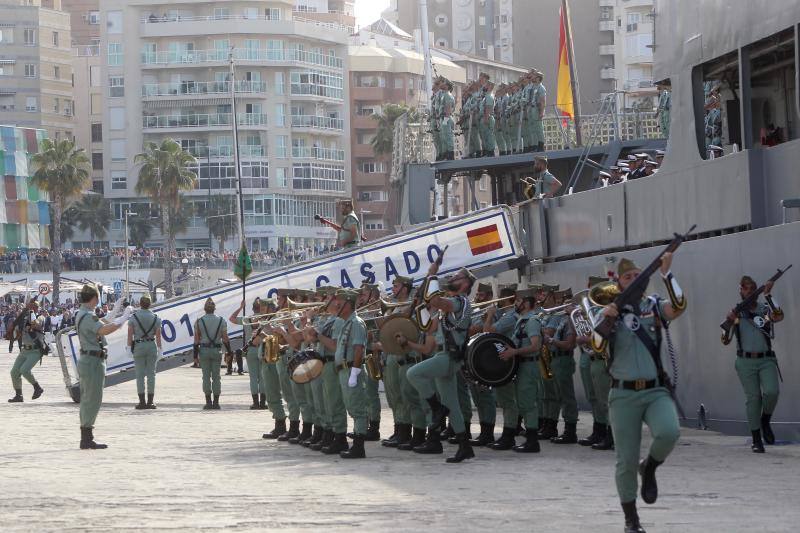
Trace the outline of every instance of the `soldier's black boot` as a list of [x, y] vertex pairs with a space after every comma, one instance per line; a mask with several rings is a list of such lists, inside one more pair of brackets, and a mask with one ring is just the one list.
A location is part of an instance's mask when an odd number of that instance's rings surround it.
[[656, 468], [663, 463], [658, 461], [649, 456], [645, 460], [641, 461], [639, 467], [639, 471], [642, 478], [641, 489], [641, 495], [644, 502], [648, 504], [652, 504], [656, 502], [658, 494], [657, 484], [655, 474]]
[[752, 441], [751, 450], [755, 453], [765, 453], [765, 451], [761, 436], [761, 432], [759, 430], [755, 430], [751, 432], [752, 434]]
[[470, 440], [467, 433], [457, 433], [456, 437], [458, 444], [458, 450], [454, 456], [446, 459], [446, 463], [459, 463], [466, 459], [474, 458], [475, 456], [474, 452], [470, 443]]
[[300, 421], [296, 420], [297, 421], [290, 421], [289, 430], [285, 433], [277, 438], [278, 441], [288, 441], [289, 439], [297, 437], [299, 435]]
[[470, 444], [473, 446], [486, 446], [494, 442], [494, 424], [480, 423], [481, 431], [477, 439], [470, 440]]
[[365, 441], [380, 441], [380, 421], [378, 420], [376, 421], [369, 421], [368, 427], [366, 435], [361, 435]]
[[381, 441], [381, 446], [392, 447], [397, 447], [397, 439], [399, 431], [399, 424], [395, 423], [394, 426], [394, 431], [392, 435], [388, 438]]
[[236, 353], [235, 357], [237, 366], [237, 372], [239, 376], [244, 375], [243, 362], [243, 358], [241, 352], [237, 353]]
[[210, 394], [206, 394], [205, 397], [205, 404], [203, 407], [204, 410], [209, 410], [213, 408], [212, 402]]
[[439, 433], [445, 429], [445, 418], [449, 413], [449, 409], [441, 404], [435, 394], [426, 400], [432, 411], [431, 426], [430, 428]]
[[351, 459], [366, 458], [365, 453], [364, 446], [365, 436], [360, 434], [356, 434], [350, 447], [347, 451], [340, 452], [340, 457], [346, 459]]
[[275, 420], [275, 425], [272, 431], [268, 433], [262, 434], [262, 438], [267, 439], [277, 439], [282, 435], [286, 433], [286, 426], [285, 419], [281, 419], [279, 420]]
[[[43, 394], [44, 390], [39, 384], [39, 383], [35, 381], [33, 385], [34, 389], [32, 397], [33, 400], [37, 399]], [[770, 444], [774, 443], [774, 437], [772, 443], [768, 442]], [[762, 423], [763, 421], [763, 416], [762, 418]]]
[[446, 429], [440, 433], [440, 440], [445, 441], [449, 441], [450, 438], [454, 437], [455, 433], [450, 423], [448, 423]]
[[310, 445], [309, 448], [315, 451], [321, 451], [325, 447], [329, 446], [333, 439], [334, 435], [333, 431], [328, 429], [323, 429], [322, 436], [320, 441]]
[[304, 422], [302, 424], [302, 431], [297, 435], [288, 439], [289, 444], [298, 444], [307, 439], [311, 437], [312, 433], [312, 424]]
[[578, 442], [576, 431], [576, 423], [565, 423], [565, 427], [562, 435], [552, 438], [551, 441], [556, 444], [574, 444]]
[[501, 435], [499, 439], [492, 443], [486, 447], [496, 450], [508, 450], [514, 448], [515, 442], [516, 428], [506, 428], [504, 427]]
[[311, 437], [301, 442], [301, 445], [305, 447], [310, 447], [315, 444], [322, 441], [323, 433], [323, 427], [317, 424], [314, 427]]
[[93, 427], [81, 427], [81, 436], [80, 449], [106, 449], [108, 446], [105, 444], [96, 443], [94, 440], [93, 431]]
[[[775, 445], [775, 437], [770, 424], [771, 420], [772, 414], [763, 413], [761, 417], [761, 430], [763, 435], [763, 439], [766, 444], [771, 445]], [[34, 399], [38, 396], [34, 395]]]
[[253, 402], [250, 407], [250, 410], [256, 410], [260, 409], [259, 402], [258, 394], [252, 394], [251, 397], [252, 395]]
[[148, 409], [156, 409], [157, 407], [154, 403], [154, 393], [148, 393], [147, 408]]
[[138, 394], [139, 399], [139, 403], [135, 406], [135, 409], [140, 410], [146, 409], [147, 407], [145, 400], [145, 394], [143, 393], [139, 393], [141, 394]]
[[266, 394], [262, 393], [260, 394], [259, 395], [259, 408], [263, 410], [263, 409], [267, 409], [266, 400]]
[[439, 454], [443, 453], [443, 448], [442, 448], [440, 432], [432, 428], [429, 428], [427, 436], [424, 442], [420, 445], [413, 448], [413, 452], [421, 454]]
[[329, 455], [339, 454], [340, 453], [348, 450], [348, 445], [345, 433], [336, 433], [330, 445], [321, 449], [322, 453]]
[[614, 442], [612, 430], [611, 426], [604, 426], [604, 432], [603, 437], [601, 441], [591, 446], [595, 450], [614, 450]]
[[217, 410], [221, 409], [220, 408], [219, 399], [220, 394], [214, 394], [213, 396], [213, 400], [212, 409]]
[[591, 446], [599, 442], [602, 438], [601, 431], [602, 433], [605, 427], [604, 426], [594, 421], [592, 433], [587, 437], [578, 440], [578, 444], [582, 446]]
[[545, 147], [544, 143], [539, 143], [538, 146], [538, 152], [545, 152]]
[[8, 400], [9, 403], [14, 403], [21, 402], [25, 401], [22, 395], [22, 391], [20, 389], [16, 389], [15, 392], [15, 396]]
[[426, 430], [423, 428], [413, 427], [411, 439], [407, 443], [399, 444], [398, 443], [397, 450], [410, 451], [417, 447], [421, 445], [425, 442], [426, 434]]
[[526, 431], [526, 440], [523, 444], [517, 445], [512, 448], [514, 452], [523, 453], [539, 453], [541, 449], [536, 430], [531, 429]]
[[396, 447], [402, 444], [405, 444], [410, 442], [412, 438], [412, 428], [411, 424], [399, 424], [398, 430], [399, 434], [396, 440]]
[[625, 517], [625, 533], [646, 533], [644, 529], [641, 526], [636, 506], [636, 500], [621, 504]]
[[540, 427], [538, 434], [538, 438], [541, 440], [549, 440], [558, 435], [557, 426], [558, 421], [553, 419], [545, 418], [544, 421], [544, 426]]
[[522, 416], [518, 416], [516, 431], [516, 436], [521, 436], [525, 434], [525, 430], [522, 423], [523, 422], [523, 418]]

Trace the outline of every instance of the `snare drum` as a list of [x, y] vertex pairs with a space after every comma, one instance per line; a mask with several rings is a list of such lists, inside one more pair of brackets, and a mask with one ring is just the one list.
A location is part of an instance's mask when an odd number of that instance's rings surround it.
[[290, 379], [298, 384], [305, 384], [317, 378], [322, 374], [324, 365], [324, 359], [319, 353], [311, 349], [307, 349], [296, 353], [290, 358], [287, 365], [287, 369]]
[[465, 379], [479, 385], [486, 387], [497, 387], [505, 385], [513, 381], [519, 368], [519, 360], [515, 357], [507, 361], [500, 358], [499, 354], [506, 349], [515, 345], [508, 337], [495, 333], [481, 333], [472, 337], [468, 343], [463, 369]]

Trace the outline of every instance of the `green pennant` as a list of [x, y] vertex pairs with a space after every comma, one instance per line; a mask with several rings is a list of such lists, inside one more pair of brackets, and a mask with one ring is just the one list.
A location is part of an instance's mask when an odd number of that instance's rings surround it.
[[245, 281], [252, 272], [252, 264], [246, 245], [242, 244], [241, 248], [234, 267], [234, 275], [242, 281]]

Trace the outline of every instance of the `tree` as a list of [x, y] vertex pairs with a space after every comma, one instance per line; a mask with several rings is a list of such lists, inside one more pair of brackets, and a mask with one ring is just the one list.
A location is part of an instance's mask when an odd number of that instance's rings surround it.
[[165, 293], [167, 298], [173, 297], [172, 261], [175, 254], [175, 232], [171, 227], [176, 208], [179, 204], [182, 191], [190, 190], [195, 187], [197, 175], [189, 168], [197, 164], [196, 159], [172, 139], [165, 139], [160, 145], [150, 142], [146, 144], [142, 153], [135, 155], [134, 164], [141, 165], [138, 175], [138, 181], [134, 191], [140, 194], [147, 194], [159, 208], [163, 233], [166, 238], [167, 248], [165, 252]]
[[137, 216], [129, 217], [128, 221], [129, 231], [129, 238], [131, 243], [138, 248], [144, 248], [145, 242], [150, 238], [153, 227], [153, 223], [148, 213], [137, 213]]
[[53, 210], [52, 226], [53, 230], [51, 261], [53, 268], [53, 301], [59, 302], [62, 253], [62, 219], [68, 204], [88, 186], [91, 168], [88, 157], [83, 149], [76, 148], [73, 142], [67, 139], [57, 140], [44, 139], [40, 146], [40, 152], [32, 156], [31, 163], [34, 172], [31, 178], [31, 183], [40, 189], [48, 192]]
[[[73, 204], [64, 210], [61, 217], [61, 236], [62, 242], [64, 242], [72, 239], [74, 235], [74, 230], [78, 223], [78, 211]], [[54, 239], [54, 224], [51, 223], [48, 227], [50, 238], [50, 242], [52, 243]], [[48, 204], [49, 212], [51, 221], [55, 219], [54, 210], [52, 204]]]
[[371, 144], [376, 155], [388, 155], [392, 153], [393, 149], [394, 131], [395, 121], [403, 115], [409, 113], [409, 120], [413, 122], [419, 114], [416, 111], [403, 104], [384, 104], [381, 114], [373, 114], [372, 119], [378, 122], [377, 130]]
[[170, 222], [170, 236], [173, 238], [177, 238], [177, 236], [187, 231], [191, 222], [191, 219], [194, 215], [194, 205], [190, 202], [186, 201], [183, 197], [179, 197], [176, 205], [171, 206]]
[[229, 195], [223, 195], [219, 194], [211, 197], [207, 210], [207, 221], [210, 233], [218, 240], [220, 254], [224, 252], [225, 241], [236, 234], [237, 230], [236, 225], [236, 197]]
[[78, 218], [78, 226], [81, 231], [89, 231], [91, 243], [91, 248], [94, 249], [97, 238], [102, 239], [106, 236], [112, 220], [112, 214], [110, 201], [98, 194], [86, 194], [74, 206], [77, 212]]

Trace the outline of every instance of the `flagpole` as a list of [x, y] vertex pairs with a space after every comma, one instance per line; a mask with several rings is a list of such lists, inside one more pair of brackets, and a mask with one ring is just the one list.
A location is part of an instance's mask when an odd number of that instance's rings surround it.
[[570, 72], [572, 94], [573, 98], [574, 121], [576, 133], [576, 141], [578, 146], [582, 146], [582, 136], [580, 126], [580, 118], [581, 114], [579, 84], [577, 76], [577, 71], [575, 63], [575, 57], [571, 26], [571, 21], [568, 0], [562, 0], [562, 6], [567, 46], [568, 60]]
[[[240, 167], [240, 156], [239, 152], [237, 115], [235, 93], [235, 73], [233, 51], [233, 46], [230, 51], [230, 78], [231, 104], [234, 148], [233, 152], [234, 156], [235, 174], [238, 192], [237, 211], [237, 216], [238, 226], [241, 244], [240, 249], [246, 246], [246, 241], [244, 231], [243, 197]], [[246, 276], [242, 276], [242, 300], [244, 303], [246, 296]], [[246, 315], [246, 304], [242, 312]]]

